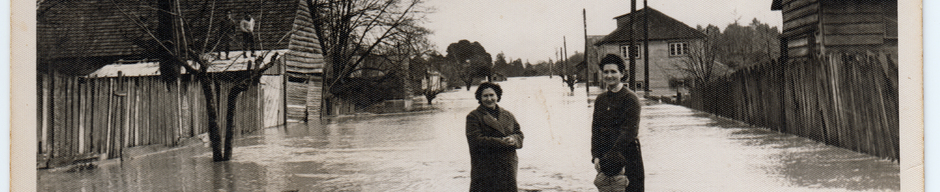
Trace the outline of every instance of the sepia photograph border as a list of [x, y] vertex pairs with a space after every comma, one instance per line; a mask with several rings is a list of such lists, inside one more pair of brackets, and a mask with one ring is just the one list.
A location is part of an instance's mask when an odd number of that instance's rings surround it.
[[[11, 16], [10, 25], [10, 83], [10, 120], [10, 191], [37, 191], [36, 158], [36, 121], [37, 117], [36, 76], [36, 14], [36, 1], [10, 1]], [[899, 110], [901, 159], [899, 164], [902, 191], [924, 191], [924, 127], [923, 36], [923, 5], [921, 1], [913, 0], [900, 0], [898, 8], [899, 80]]]

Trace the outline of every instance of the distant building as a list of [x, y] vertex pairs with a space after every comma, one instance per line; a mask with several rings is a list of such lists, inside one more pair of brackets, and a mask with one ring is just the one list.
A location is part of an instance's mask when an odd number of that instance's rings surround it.
[[814, 0], [773, 0], [771, 10], [782, 10], [783, 20], [783, 32], [781, 38], [781, 56], [786, 56], [790, 59], [805, 59], [812, 56], [821, 56], [832, 52], [855, 51], [878, 50], [890, 52], [894, 59], [897, 60], [898, 46], [898, 31], [897, 0], [867, 1]]
[[[593, 44], [598, 54], [588, 53], [595, 58], [588, 61], [598, 61], [608, 54], [616, 54], [623, 58], [628, 70], [629, 70], [629, 59], [628, 50], [630, 42], [629, 30], [633, 30], [633, 34], [637, 44], [636, 67], [636, 79], [638, 83], [637, 89], [641, 90], [644, 78], [644, 59], [649, 59], [649, 87], [653, 92], [668, 91], [669, 87], [668, 82], [670, 78], [683, 78], [682, 73], [676, 70], [676, 66], [685, 60], [693, 44], [702, 42], [705, 38], [705, 34], [657, 10], [650, 8], [645, 8], [636, 11], [636, 19], [634, 24], [630, 27], [630, 13], [615, 17], [617, 21], [617, 29]], [[645, 14], [649, 14], [649, 58], [643, 58], [643, 50], [644, 30], [643, 23]], [[630, 72], [626, 71], [625, 78], [629, 78]]]

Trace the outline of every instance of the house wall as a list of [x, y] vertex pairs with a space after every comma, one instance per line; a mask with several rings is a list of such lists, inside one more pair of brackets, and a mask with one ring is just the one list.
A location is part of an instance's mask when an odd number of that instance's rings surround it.
[[786, 44], [785, 51], [790, 59], [798, 59], [814, 55], [824, 55], [828, 52], [835, 52], [869, 50], [882, 50], [897, 53], [897, 1], [829, 1], [807, 0], [782, 0], [781, 4], [783, 17], [783, 24], [782, 43]]
[[261, 91], [263, 103], [262, 105], [263, 109], [263, 127], [270, 127], [285, 124], [284, 95], [284, 80], [282, 75], [266, 75], [261, 77], [260, 81], [262, 90]]
[[896, 55], [897, 51], [897, 1], [878, 1], [876, 2], [852, 2], [854, 3], [823, 2], [820, 7], [822, 15], [821, 22], [822, 35], [820, 41], [823, 47], [822, 51], [829, 52], [838, 52], [868, 50], [883, 50]]
[[816, 49], [817, 41], [816, 33], [819, 29], [820, 5], [817, 0], [782, 0], [783, 24], [783, 32], [781, 37], [785, 40], [780, 44], [786, 44], [786, 50], [783, 50], [789, 58], [799, 58], [808, 56], [809, 53]]
[[307, 114], [307, 92], [308, 80], [301, 78], [287, 76], [285, 80], [286, 81], [284, 85], [286, 87], [282, 90], [286, 96], [286, 118], [287, 122], [301, 122], [306, 120]]
[[294, 18], [292, 27], [293, 27], [288, 47], [289, 50], [285, 57], [285, 69], [284, 74], [291, 78], [295, 78], [296, 81], [288, 81], [285, 85], [284, 93], [287, 94], [287, 118], [289, 122], [305, 121], [315, 119], [319, 119], [322, 114], [324, 108], [322, 98], [323, 84], [322, 80], [325, 63], [321, 46], [314, 30], [312, 20], [306, 0], [299, 0], [299, 5]]
[[[668, 44], [672, 42], [687, 42], [691, 45], [694, 42], [699, 42], [702, 40], [658, 40], [656, 41], [650, 41], [649, 50], [650, 48], [649, 57], [650, 88], [651, 94], [668, 94], [673, 92], [669, 88], [668, 82], [670, 78], [681, 78], [685, 76], [680, 71], [676, 70], [676, 66], [682, 64], [685, 60], [685, 56], [670, 56], [669, 51]], [[629, 58], [621, 53], [619, 44], [602, 44], [598, 49], [602, 54], [598, 54], [598, 60], [609, 54], [615, 54], [623, 58], [626, 66], [626, 70], [629, 70]], [[638, 45], [640, 53], [636, 62], [636, 81], [641, 83], [644, 79], [644, 63], [643, 52], [642, 42], [639, 42]], [[625, 79], [629, 78], [629, 72], [626, 73]]]

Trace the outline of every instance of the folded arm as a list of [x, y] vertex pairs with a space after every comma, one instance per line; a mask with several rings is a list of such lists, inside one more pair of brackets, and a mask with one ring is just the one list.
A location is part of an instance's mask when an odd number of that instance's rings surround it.
[[[503, 137], [498, 137], [486, 136], [482, 134], [483, 123], [476, 118], [471, 115], [468, 115], [466, 121], [466, 135], [468, 139], [469, 144], [473, 147], [498, 148], [504, 148], [515, 147], [514, 145], [510, 145]], [[521, 135], [520, 139], [518, 143], [521, 143]]]

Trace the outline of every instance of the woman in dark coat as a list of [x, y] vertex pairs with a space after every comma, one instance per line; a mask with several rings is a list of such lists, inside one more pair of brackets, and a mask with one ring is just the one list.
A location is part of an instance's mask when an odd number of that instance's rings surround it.
[[475, 93], [475, 97], [481, 105], [466, 116], [466, 133], [471, 159], [471, 180], [470, 191], [513, 191], [517, 191], [516, 180], [517, 160], [516, 149], [522, 148], [523, 134], [518, 123], [512, 114], [496, 104], [500, 99], [502, 94], [500, 86], [493, 83], [487, 82], [480, 85]]
[[622, 59], [618, 56], [610, 54], [601, 60], [599, 65], [602, 71], [604, 81], [607, 85], [607, 91], [597, 96], [595, 101], [592, 124], [592, 153], [594, 166], [600, 172], [601, 158], [613, 151], [620, 152], [626, 161], [624, 168], [629, 184], [626, 188], [626, 192], [637, 191], [644, 191], [644, 171], [639, 141], [637, 138], [639, 126], [641, 106], [637, 95], [632, 91], [624, 87], [621, 81], [625, 67]]

